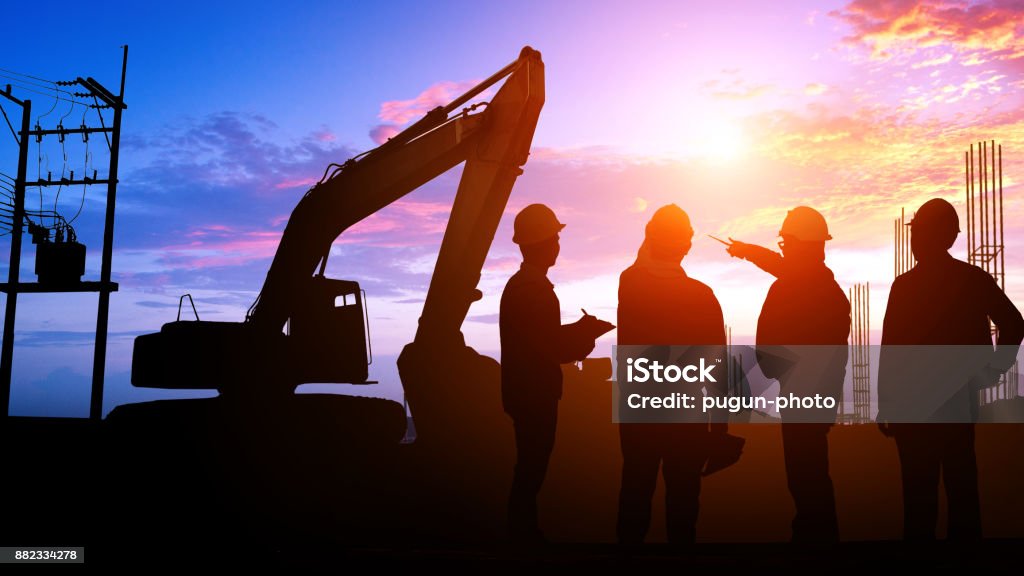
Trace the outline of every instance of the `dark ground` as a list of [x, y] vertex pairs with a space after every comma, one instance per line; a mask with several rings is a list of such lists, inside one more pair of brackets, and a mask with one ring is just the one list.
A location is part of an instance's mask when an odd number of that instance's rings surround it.
[[[0, 444], [4, 460], [0, 489], [5, 494], [0, 546], [86, 546], [86, 564], [106, 566], [154, 567], [215, 565], [220, 566], [351, 569], [356, 567], [374, 569], [426, 568], [514, 572], [572, 569], [615, 570], [680, 570], [689, 573], [881, 573], [957, 568], [985, 573], [1020, 573], [1019, 560], [1024, 539], [993, 539], [959, 547], [942, 542], [912, 548], [899, 541], [844, 542], [839, 545], [809, 548], [780, 543], [701, 543], [687, 550], [656, 544], [628, 551], [609, 543], [553, 543], [545, 547], [526, 549], [490, 542], [431, 541], [429, 534], [398, 531], [400, 538], [380, 537], [382, 526], [366, 525], [366, 531], [323, 530], [338, 519], [330, 509], [326, 523], [310, 511], [301, 518], [314, 518], [307, 527], [271, 513], [255, 514], [246, 508], [266, 486], [239, 490], [243, 497], [212, 485], [209, 475], [217, 470], [208, 463], [180, 469], [154, 483], [153, 446], [145, 430], [120, 429], [118, 435], [139, 434], [133, 438], [112, 438], [110, 426], [81, 420], [12, 418], [6, 419]], [[158, 462], [177, 462], [194, 447], [186, 442], [172, 459], [163, 455]], [[366, 511], [352, 510], [357, 523]], [[119, 445], [114, 463], [110, 445]], [[309, 501], [318, 502], [315, 492]]]

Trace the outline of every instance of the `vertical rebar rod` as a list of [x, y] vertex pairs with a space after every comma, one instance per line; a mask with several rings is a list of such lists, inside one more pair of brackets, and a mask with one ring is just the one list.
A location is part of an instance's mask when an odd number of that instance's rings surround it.
[[861, 287], [859, 284], [855, 286], [854, 316], [856, 345], [856, 367], [854, 372], [855, 376], [853, 380], [854, 412], [855, 418], [859, 420], [860, 386], [862, 360], [861, 353], [862, 340], [861, 295]]
[[983, 268], [984, 236], [984, 222], [983, 197], [983, 191], [981, 163], [982, 153], [980, 142], [979, 141], [976, 156], [972, 170], [972, 184], [974, 188], [976, 220], [977, 227], [975, 231], [976, 247], [975, 265]]
[[972, 206], [973, 199], [971, 194], [970, 177], [970, 156], [969, 152], [965, 151], [965, 192], [967, 239], [967, 259], [969, 263], [972, 261]]
[[865, 381], [867, 385], [864, 392], [865, 406], [863, 417], [865, 422], [870, 421], [870, 412], [871, 408], [870, 395], [870, 298], [870, 283], [865, 283], [865, 324], [864, 328], [865, 338], [865, 344], [864, 351], [866, 355], [865, 362]]
[[995, 242], [998, 235], [998, 218], [996, 217], [995, 192], [995, 140], [992, 140], [992, 146], [989, 155], [992, 165], [992, 185], [988, 192], [991, 197], [989, 203], [992, 207], [992, 224], [990, 228], [992, 229], [992, 274], [995, 275], [995, 281], [999, 282], [999, 262], [995, 257], [997, 252], [1001, 247]]
[[972, 230], [971, 234], [972, 250], [969, 256], [969, 263], [976, 264], [976, 257], [977, 243], [976, 241], [978, 224], [977, 219], [976, 195], [977, 191], [975, 187], [974, 145], [972, 142], [970, 150], [970, 184], [971, 206], [971, 216]]
[[1001, 143], [998, 147], [998, 191], [999, 213], [999, 234], [1000, 256], [1001, 284], [1001, 288], [1005, 293], [1005, 251], [1004, 220], [1003, 192], [1002, 171], [1002, 164]]
[[987, 146], [987, 142], [981, 141], [980, 146], [982, 147], [980, 156], [981, 166], [979, 175], [981, 180], [981, 188], [982, 232], [982, 261], [985, 270], [991, 274], [988, 255], [988, 240], [989, 232], [988, 209], [987, 170], [988, 151]]

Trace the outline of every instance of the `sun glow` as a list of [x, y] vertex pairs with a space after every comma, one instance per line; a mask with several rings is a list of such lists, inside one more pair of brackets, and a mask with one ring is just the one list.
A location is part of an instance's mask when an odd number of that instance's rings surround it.
[[704, 154], [709, 160], [719, 163], [727, 163], [734, 162], [745, 154], [747, 147], [746, 139], [742, 130], [734, 124], [727, 122], [721, 122], [711, 126], [705, 142]]

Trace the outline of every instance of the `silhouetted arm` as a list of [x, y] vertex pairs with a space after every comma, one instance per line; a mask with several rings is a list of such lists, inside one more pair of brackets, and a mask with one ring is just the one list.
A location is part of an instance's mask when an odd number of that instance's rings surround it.
[[562, 325], [558, 301], [551, 290], [536, 286], [530, 286], [519, 293], [517, 298], [518, 302], [509, 312], [518, 317], [510, 320], [518, 325], [518, 330], [524, 346], [532, 350], [533, 354], [550, 362], [560, 364], [583, 360], [594, 349], [594, 340], [588, 337], [578, 324]]
[[879, 410], [876, 418], [879, 429], [885, 436], [892, 436], [892, 432], [889, 426], [886, 410], [890, 403], [894, 391], [893, 387], [899, 385], [891, 374], [898, 372], [898, 366], [893, 365], [899, 361], [895, 358], [893, 346], [904, 343], [905, 337], [902, 332], [906, 322], [902, 317], [903, 307], [901, 300], [901, 284], [898, 277], [891, 288], [885, 311], [881, 341], [882, 345], [879, 352], [878, 393]]
[[729, 254], [735, 257], [747, 260], [753, 263], [763, 270], [771, 274], [777, 278], [781, 276], [783, 272], [784, 260], [782, 255], [767, 248], [758, 245], [732, 240], [733, 244], [726, 250]]
[[1020, 312], [1013, 303], [999, 287], [991, 276], [985, 274], [986, 289], [984, 301], [987, 315], [997, 327], [999, 332], [995, 359], [992, 366], [1001, 371], [1006, 371], [1011, 367], [1017, 355], [1019, 346], [1024, 338], [1024, 318]]
[[558, 362], [561, 364], [584, 360], [595, 348], [595, 340], [588, 335], [580, 324], [574, 322], [573, 324], [563, 325], [559, 326], [558, 351]]
[[777, 280], [769, 289], [758, 318], [756, 356], [758, 364], [763, 374], [770, 379], [777, 379], [786, 372], [791, 364], [790, 360], [784, 360], [781, 353], [785, 350], [780, 344], [786, 340], [780, 336], [780, 326], [785, 325], [788, 321], [785, 317], [783, 303], [786, 299], [782, 293], [784, 289]]

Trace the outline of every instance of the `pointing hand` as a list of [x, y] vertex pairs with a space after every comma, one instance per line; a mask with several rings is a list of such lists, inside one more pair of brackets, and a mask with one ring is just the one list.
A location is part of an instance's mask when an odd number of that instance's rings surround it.
[[749, 245], [750, 244], [735, 240], [730, 237], [729, 239], [731, 243], [727, 248], [727, 252], [734, 257], [745, 259], [750, 253]]

